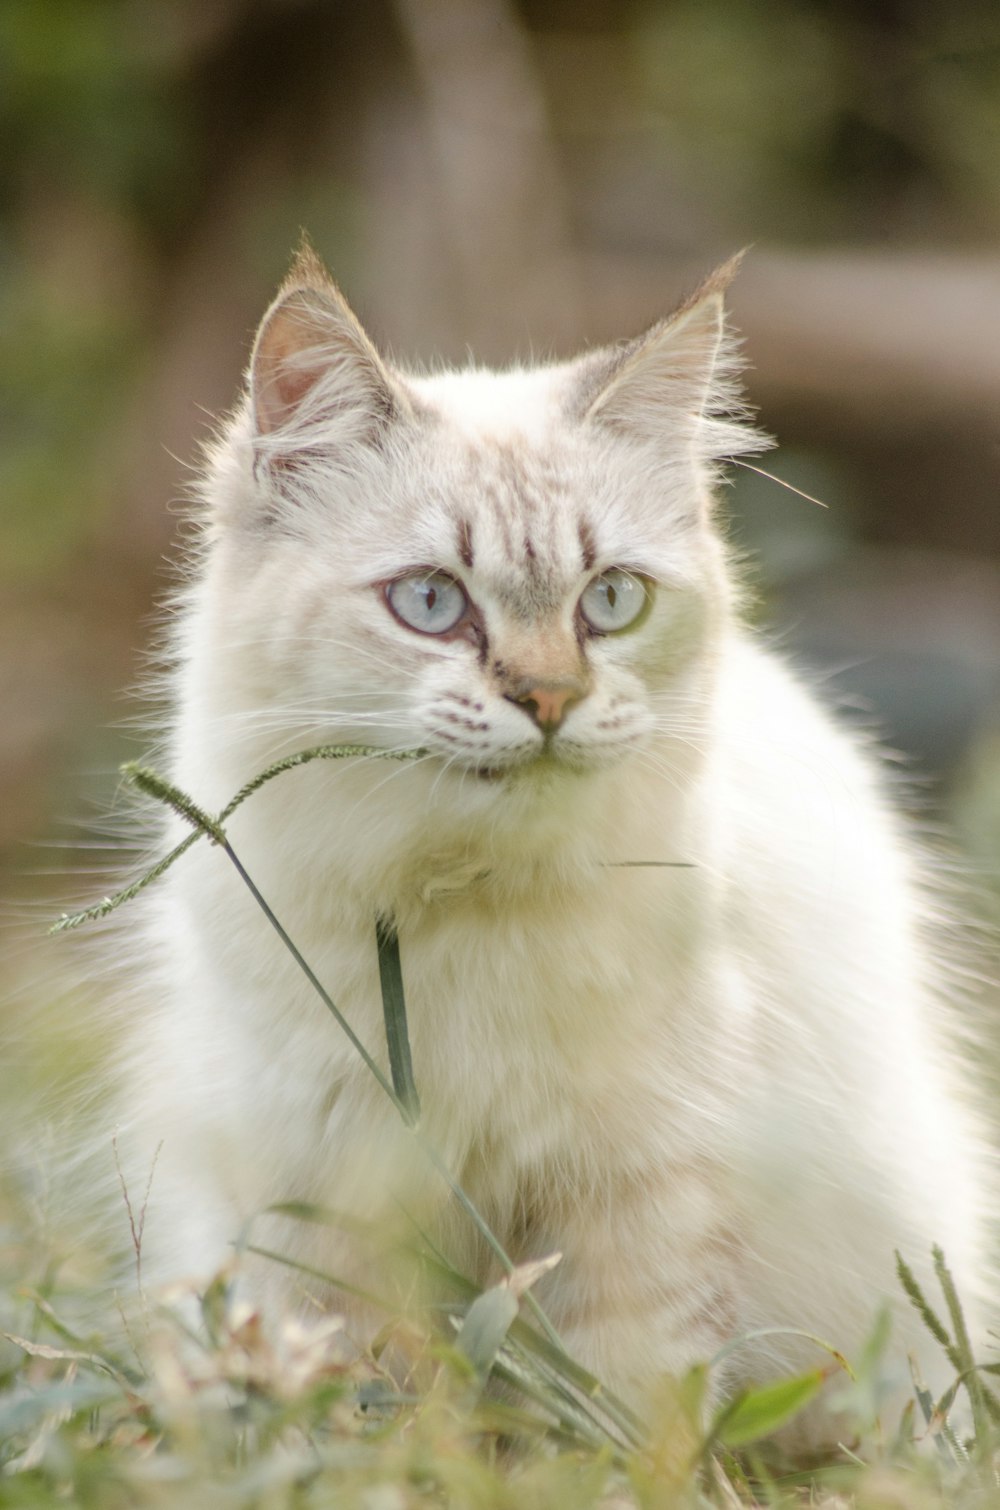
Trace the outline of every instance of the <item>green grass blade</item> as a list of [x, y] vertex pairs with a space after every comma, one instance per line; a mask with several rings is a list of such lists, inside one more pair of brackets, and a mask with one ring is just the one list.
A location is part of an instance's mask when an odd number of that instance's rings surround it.
[[916, 1361], [911, 1353], [909, 1363], [915, 1397], [928, 1429], [927, 1436], [933, 1442], [941, 1461], [950, 1465], [967, 1462], [968, 1455], [945, 1418], [940, 1415], [938, 1406], [917, 1371]]
[[[560, 1344], [553, 1343], [545, 1332], [538, 1330], [519, 1316], [513, 1321], [507, 1342], [539, 1371], [549, 1387], [561, 1389], [577, 1410], [582, 1408], [603, 1433], [607, 1434], [607, 1422], [611, 1423], [620, 1437], [633, 1446], [639, 1446], [645, 1439], [646, 1425], [634, 1411], [570, 1356]], [[480, 1292], [479, 1287], [458, 1270], [439, 1250], [411, 1213], [402, 1208], [420, 1238], [420, 1244], [409, 1249], [439, 1285], [446, 1284], [462, 1302], [471, 1303]]]
[[709, 1361], [708, 1367], [713, 1370], [721, 1362], [748, 1343], [761, 1339], [774, 1336], [796, 1337], [811, 1342], [830, 1356], [852, 1381], [856, 1381], [856, 1373], [843, 1353], [826, 1340], [816, 1334], [804, 1329], [792, 1327], [765, 1327], [742, 1333], [721, 1347]]
[[399, 1315], [399, 1310], [383, 1298], [368, 1290], [313, 1266], [271, 1249], [248, 1242], [244, 1250], [281, 1265], [339, 1291], [351, 1295], [380, 1310], [394, 1316]]
[[144, 794], [155, 798], [169, 807], [193, 828], [197, 829], [217, 843], [224, 842], [225, 834], [220, 821], [212, 817], [199, 807], [190, 796], [154, 771], [135, 762], [129, 762], [121, 767], [122, 773]]
[[550, 1418], [554, 1418], [572, 1439], [594, 1449], [606, 1449], [609, 1445], [620, 1453], [620, 1444], [605, 1431], [597, 1427], [575, 1401], [565, 1397], [554, 1397], [546, 1382], [540, 1381], [523, 1361], [505, 1349], [496, 1360], [493, 1371], [499, 1381], [513, 1386], [522, 1394], [542, 1407]]
[[203, 831], [199, 828], [190, 834], [165, 856], [141, 875], [135, 882], [104, 898], [98, 903], [72, 914], [64, 914], [47, 930], [50, 935], [74, 929], [85, 923], [101, 919], [135, 898], [149, 885], [158, 879], [203, 836]]
[[183, 791], [165, 780], [156, 772], [133, 761], [120, 767], [122, 775], [144, 792], [169, 806], [195, 830], [132, 883], [90, 907], [72, 914], [64, 914], [48, 930], [50, 935], [74, 929], [85, 923], [101, 919], [136, 897], [139, 893], [165, 873], [197, 840], [207, 835], [220, 844], [224, 838], [223, 825], [236, 809], [264, 784], [287, 771], [318, 759], [377, 758], [404, 760], [424, 758], [426, 752], [422, 750], [388, 751], [369, 746], [321, 745], [298, 752], [274, 763], [245, 784], [226, 805], [217, 819], [206, 813]]
[[376, 937], [381, 993], [391, 1075], [396, 1094], [406, 1111], [410, 1123], [415, 1126], [420, 1117], [420, 1104], [414, 1077], [408, 1031], [398, 935], [393, 923], [379, 918], [376, 922]]
[[977, 1445], [985, 1452], [989, 1448], [994, 1436], [993, 1426], [1000, 1421], [1000, 1402], [987, 1388], [977, 1369], [962, 1306], [942, 1249], [935, 1245], [932, 1251], [935, 1272], [944, 1295], [954, 1332], [958, 1371], [967, 1391], [972, 1411]]
[[304, 974], [379, 1084], [398, 1110], [404, 1121], [409, 1121], [406, 1110], [389, 1081], [315, 974], [259, 890], [233, 849], [227, 839], [222, 847], [269, 922]]
[[709, 1434], [730, 1448], [746, 1446], [772, 1434], [791, 1420], [814, 1398], [829, 1375], [829, 1369], [821, 1368], [784, 1379], [740, 1395], [719, 1412]]
[[348, 758], [370, 759], [375, 758], [405, 761], [423, 759], [428, 754], [424, 749], [406, 750], [387, 750], [371, 746], [349, 745], [319, 745], [290, 755], [275, 762], [245, 784], [227, 804], [220, 814], [220, 822], [225, 822], [237, 808], [264, 785], [281, 774], [317, 760], [338, 760]]
[[468, 1310], [459, 1328], [455, 1346], [470, 1362], [482, 1388], [486, 1382], [502, 1345], [518, 1312], [518, 1299], [509, 1285], [503, 1283], [492, 1287], [477, 1297]]
[[954, 1366], [960, 1368], [958, 1357], [950, 1335], [924, 1295], [911, 1269], [897, 1249], [895, 1254], [898, 1277], [905, 1292], [931, 1334], [943, 1349]]

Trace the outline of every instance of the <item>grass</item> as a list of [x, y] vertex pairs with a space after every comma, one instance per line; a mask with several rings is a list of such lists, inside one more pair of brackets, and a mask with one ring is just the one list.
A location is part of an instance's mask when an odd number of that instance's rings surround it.
[[[148, 769], [126, 768], [136, 784], [181, 815], [193, 832], [132, 887], [55, 926], [69, 928], [125, 904], [202, 837], [224, 849], [279, 935], [498, 1259], [504, 1277], [481, 1293], [416, 1230], [407, 1241], [407, 1256], [432, 1300], [404, 1311], [385, 1305], [386, 1324], [361, 1358], [340, 1318], [317, 1308], [305, 1318], [274, 1320], [235, 1300], [230, 1271], [220, 1273], [192, 1307], [143, 1293], [141, 1267], [145, 1198], [121, 1188], [135, 1257], [135, 1292], [119, 1300], [120, 1326], [81, 1323], [101, 1286], [82, 1280], [48, 1237], [32, 1233], [31, 1201], [15, 1189], [0, 1193], [0, 1506], [67, 1505], [117, 1507], [406, 1510], [415, 1506], [656, 1510], [822, 1505], [870, 1510], [967, 1510], [999, 1504], [1000, 1404], [987, 1379], [1000, 1368], [973, 1359], [961, 1306], [943, 1252], [934, 1253], [944, 1321], [900, 1257], [900, 1283], [955, 1371], [955, 1385], [937, 1402], [916, 1379], [913, 1399], [898, 1423], [881, 1419], [880, 1396], [889, 1336], [888, 1316], [878, 1317], [862, 1356], [848, 1362], [831, 1343], [815, 1337], [816, 1363], [803, 1373], [762, 1383], [717, 1407], [711, 1404], [711, 1376], [731, 1347], [677, 1380], [664, 1380], [639, 1417], [568, 1356], [531, 1286], [560, 1256], [517, 1267], [422, 1132], [407, 1035], [402, 963], [391, 919], [376, 926], [391, 1080], [357, 1039], [230, 847], [224, 822], [261, 784], [308, 760], [375, 752], [323, 746], [279, 763], [248, 784], [216, 819]], [[785, 1457], [773, 1437], [825, 1388], [846, 1440], [824, 1460], [806, 1465]], [[336, 1224], [336, 1214], [300, 1205], [279, 1208], [290, 1220]], [[972, 1432], [965, 1438], [951, 1423], [952, 1407], [961, 1392], [968, 1398]], [[302, 1280], [336, 1278], [305, 1271]]]

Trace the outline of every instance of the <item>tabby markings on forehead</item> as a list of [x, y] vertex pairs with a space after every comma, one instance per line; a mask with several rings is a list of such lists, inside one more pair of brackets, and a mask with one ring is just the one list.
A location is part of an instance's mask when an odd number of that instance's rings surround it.
[[472, 570], [474, 563], [474, 554], [471, 523], [464, 518], [458, 521], [457, 531], [458, 541], [457, 547], [459, 559], [466, 568]]
[[585, 572], [589, 572], [594, 566], [597, 556], [597, 547], [592, 527], [587, 519], [579, 519], [578, 524], [578, 534], [581, 550], [583, 568]]
[[[467, 455], [468, 477], [467, 485], [494, 523], [499, 537], [498, 543], [510, 570], [502, 591], [508, 610], [518, 617], [529, 619], [558, 607], [563, 597], [559, 579], [573, 570], [570, 562], [562, 560], [559, 538], [561, 520], [573, 511], [565, 474], [555, 458], [524, 450], [509, 440], [492, 439], [478, 443]], [[464, 515], [455, 521], [458, 560], [471, 572], [478, 558], [473, 541], [473, 522]], [[597, 559], [597, 548], [591, 523], [583, 517], [576, 525], [583, 572], [591, 571]]]

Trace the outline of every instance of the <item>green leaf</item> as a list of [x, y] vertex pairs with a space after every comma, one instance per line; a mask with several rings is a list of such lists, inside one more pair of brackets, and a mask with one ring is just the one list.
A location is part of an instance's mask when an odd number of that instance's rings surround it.
[[741, 1395], [719, 1414], [711, 1433], [727, 1447], [740, 1447], [756, 1441], [773, 1433], [799, 1413], [817, 1393], [828, 1376], [828, 1369], [818, 1369], [778, 1381]]
[[473, 1302], [458, 1333], [457, 1347], [469, 1360], [481, 1380], [485, 1381], [518, 1313], [519, 1305], [518, 1297], [507, 1283], [501, 1283], [486, 1291]]
[[415, 1082], [409, 1041], [398, 935], [392, 922], [377, 918], [376, 923], [376, 936], [380, 982], [385, 1028], [392, 1080], [395, 1091], [413, 1126], [420, 1118], [420, 1104]]

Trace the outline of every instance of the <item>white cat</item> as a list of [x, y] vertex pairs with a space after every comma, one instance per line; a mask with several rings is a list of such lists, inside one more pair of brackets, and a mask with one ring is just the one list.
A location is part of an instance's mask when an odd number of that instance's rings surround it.
[[[719, 462], [763, 444], [739, 413], [722, 304], [729, 268], [641, 339], [564, 364], [496, 373], [473, 369], [417, 377], [384, 363], [314, 258], [298, 261], [257, 335], [246, 397], [210, 455], [201, 546], [175, 621], [171, 779], [213, 813], [276, 757], [326, 741], [426, 752], [419, 760], [318, 762], [271, 781], [226, 826], [242, 863], [363, 1041], [386, 1064], [374, 921], [397, 922], [423, 1129], [517, 1260], [564, 1253], [537, 1293], [572, 1351], [610, 1383], [635, 1393], [755, 1327], [802, 1327], [856, 1349], [882, 1299], [895, 1296], [894, 1248], [927, 1280], [930, 1245], [939, 1241], [969, 1298], [982, 1287], [981, 1216], [975, 1146], [945, 1056], [947, 976], [926, 938], [935, 922], [918, 855], [890, 808], [880, 771], [747, 628], [710, 494]], [[218, 848], [201, 843], [145, 896], [144, 1004], [134, 1023], [131, 1056], [133, 1182], [162, 1143], [144, 1237], [146, 1275], [208, 1277], [255, 1211], [293, 1197], [376, 1218], [404, 1202], [435, 1219], [458, 1264], [484, 1282], [497, 1268]], [[266, 1235], [269, 1245], [357, 1279], [358, 1263], [328, 1229], [284, 1224]], [[732, 1370], [760, 1378], [801, 1353], [773, 1336], [733, 1354]], [[271, 1264], [250, 1280], [294, 1295], [296, 1272]]]

